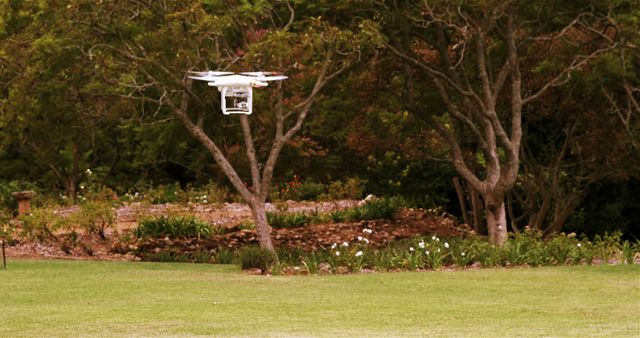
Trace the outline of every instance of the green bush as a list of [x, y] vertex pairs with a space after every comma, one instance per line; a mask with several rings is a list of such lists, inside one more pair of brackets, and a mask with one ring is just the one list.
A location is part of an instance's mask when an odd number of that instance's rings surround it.
[[235, 258], [235, 253], [231, 250], [224, 248], [218, 248], [218, 249], [215, 255], [215, 262], [219, 264], [232, 264]]
[[391, 219], [399, 210], [405, 206], [405, 202], [399, 197], [393, 197], [391, 198], [381, 198], [368, 201], [364, 204], [353, 208], [346, 211], [346, 219], [350, 221], [370, 220], [379, 219]]
[[362, 180], [358, 178], [349, 178], [344, 181], [335, 181], [330, 184], [329, 185], [326, 192], [322, 197], [323, 199], [330, 200], [350, 199], [352, 200], [357, 199], [361, 199], [364, 194], [364, 187], [366, 183], [366, 180]]
[[330, 222], [339, 222], [350, 221], [354, 222], [364, 220], [389, 219], [393, 217], [400, 209], [404, 207], [405, 203], [401, 198], [394, 197], [392, 198], [386, 198], [376, 199], [350, 209], [340, 210], [333, 211], [329, 213], [321, 213], [314, 211], [310, 213], [306, 212], [301, 212], [289, 213], [284, 211], [268, 212], [267, 217], [269, 225], [276, 229], [301, 227], [306, 225]]
[[276, 258], [275, 254], [268, 250], [257, 246], [246, 246], [240, 249], [238, 253], [240, 264], [242, 269], [245, 270], [253, 268], [260, 268], [264, 273], [276, 262]]
[[106, 239], [105, 230], [112, 227], [115, 223], [116, 215], [113, 207], [108, 202], [89, 201], [80, 205], [79, 211], [72, 216], [69, 221], [76, 224], [88, 233], [98, 235], [103, 239]]
[[171, 217], [160, 216], [155, 218], [145, 219], [141, 221], [137, 229], [136, 227], [135, 233], [138, 238], [160, 238], [164, 237], [175, 238], [199, 238], [211, 236], [214, 232], [214, 228], [208, 223], [200, 220], [193, 216]]
[[38, 240], [41, 241], [47, 239], [57, 239], [56, 232], [63, 228], [68, 228], [69, 224], [68, 220], [62, 217], [51, 208], [45, 208], [34, 208], [30, 214], [22, 216], [19, 218], [22, 222], [22, 230], [20, 236], [25, 238]]
[[325, 186], [321, 183], [309, 182], [303, 182], [298, 188], [298, 200], [307, 201], [316, 201], [320, 199], [325, 190]]

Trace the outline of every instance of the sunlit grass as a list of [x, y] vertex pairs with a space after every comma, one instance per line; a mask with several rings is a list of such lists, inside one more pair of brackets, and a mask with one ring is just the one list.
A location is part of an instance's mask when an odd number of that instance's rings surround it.
[[0, 336], [112, 336], [116, 335], [153, 336], [233, 335], [252, 336], [324, 336], [339, 335], [362, 336], [597, 336], [640, 336], [640, 266], [585, 266], [521, 269], [491, 269], [470, 271], [281, 277], [250, 276], [239, 272], [235, 266], [152, 263], [41, 261], [10, 261], [9, 269], [0, 273]]

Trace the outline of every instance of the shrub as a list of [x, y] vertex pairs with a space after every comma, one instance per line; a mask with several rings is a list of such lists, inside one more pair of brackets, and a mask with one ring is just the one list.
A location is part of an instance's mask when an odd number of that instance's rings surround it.
[[319, 269], [319, 265], [321, 262], [321, 258], [319, 254], [315, 252], [309, 253], [311, 254], [301, 256], [300, 258], [300, 262], [304, 267], [306, 270], [308, 274], [314, 274], [318, 273]]
[[36, 208], [28, 215], [20, 216], [22, 223], [22, 231], [20, 236], [41, 241], [47, 239], [57, 239], [55, 232], [62, 228], [67, 228], [69, 225], [68, 220], [62, 217], [50, 208]]
[[231, 194], [227, 188], [220, 186], [211, 180], [207, 185], [197, 188], [189, 186], [185, 189], [176, 190], [178, 195], [177, 200], [182, 203], [188, 203], [188, 202], [205, 204], [214, 203], [223, 203], [229, 201], [231, 198]]
[[324, 193], [325, 189], [324, 185], [320, 183], [310, 182], [303, 182], [298, 188], [298, 200], [307, 201], [315, 201], [319, 199], [322, 195]]
[[218, 249], [215, 255], [215, 262], [219, 264], [232, 264], [234, 260], [235, 256], [234, 252], [228, 249], [224, 248], [218, 248]]
[[161, 204], [172, 203], [177, 201], [180, 193], [181, 193], [181, 189], [178, 183], [175, 183], [170, 185], [159, 185], [153, 188], [150, 188], [143, 192], [143, 196], [146, 201], [152, 204]]
[[115, 222], [115, 214], [114, 210], [110, 204], [105, 202], [91, 201], [81, 204], [80, 206], [80, 210], [71, 217], [70, 221], [76, 224], [89, 233], [99, 235], [101, 239], [106, 239], [105, 230], [113, 226]]
[[383, 219], [391, 219], [397, 211], [404, 207], [405, 203], [400, 197], [393, 197], [391, 198], [384, 198], [374, 199], [363, 204], [347, 210], [346, 215], [347, 220], [352, 221]]
[[245, 270], [253, 268], [257, 268], [261, 269], [265, 273], [276, 261], [276, 256], [270, 251], [257, 246], [246, 246], [240, 249], [238, 253], [240, 264], [242, 269]]
[[364, 194], [364, 187], [367, 180], [362, 180], [358, 178], [349, 178], [345, 181], [334, 181], [328, 186], [327, 191], [321, 198], [329, 200], [350, 199], [361, 199]]
[[267, 212], [267, 218], [268, 222], [272, 227], [277, 229], [284, 228], [288, 228], [299, 227], [307, 225], [311, 222], [311, 218], [307, 214], [303, 212], [295, 213], [273, 212]]
[[145, 219], [141, 221], [137, 229], [136, 227], [135, 233], [138, 238], [142, 238], [146, 237], [151, 238], [160, 238], [164, 237], [177, 238], [191, 238], [195, 237], [199, 239], [202, 237], [207, 237], [213, 234], [214, 230], [209, 223], [200, 220], [192, 216], [170, 217], [160, 216], [160, 217]]

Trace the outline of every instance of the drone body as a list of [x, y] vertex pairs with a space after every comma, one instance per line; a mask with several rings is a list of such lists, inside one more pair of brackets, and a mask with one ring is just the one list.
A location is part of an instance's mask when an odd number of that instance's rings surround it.
[[248, 115], [252, 114], [252, 91], [254, 87], [263, 87], [268, 86], [268, 81], [277, 80], [283, 80], [288, 77], [282, 75], [268, 76], [274, 73], [269, 72], [249, 72], [237, 74], [229, 72], [211, 71], [205, 72], [190, 72], [196, 75], [188, 77], [196, 80], [207, 81], [209, 86], [216, 86], [221, 93], [221, 107], [223, 114], [227, 115], [232, 114], [244, 114]]

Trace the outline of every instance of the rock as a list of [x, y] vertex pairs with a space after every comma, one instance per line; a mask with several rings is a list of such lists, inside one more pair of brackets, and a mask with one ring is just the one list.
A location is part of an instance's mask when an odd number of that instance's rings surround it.
[[349, 273], [349, 271], [348, 267], [344, 266], [339, 266], [336, 271], [339, 274], [345, 274]]
[[318, 264], [318, 273], [321, 274], [330, 274], [332, 273], [332, 269], [330, 265], [328, 263], [322, 262]]
[[469, 267], [472, 269], [478, 269], [482, 267], [482, 264], [478, 261], [474, 261]]
[[246, 270], [245, 270], [247, 274], [254, 275], [262, 275], [262, 270], [259, 268], [251, 268]]
[[376, 200], [378, 198], [375, 195], [371, 194], [369, 194], [362, 200], [357, 203], [359, 207], [365, 204], [370, 201]]

